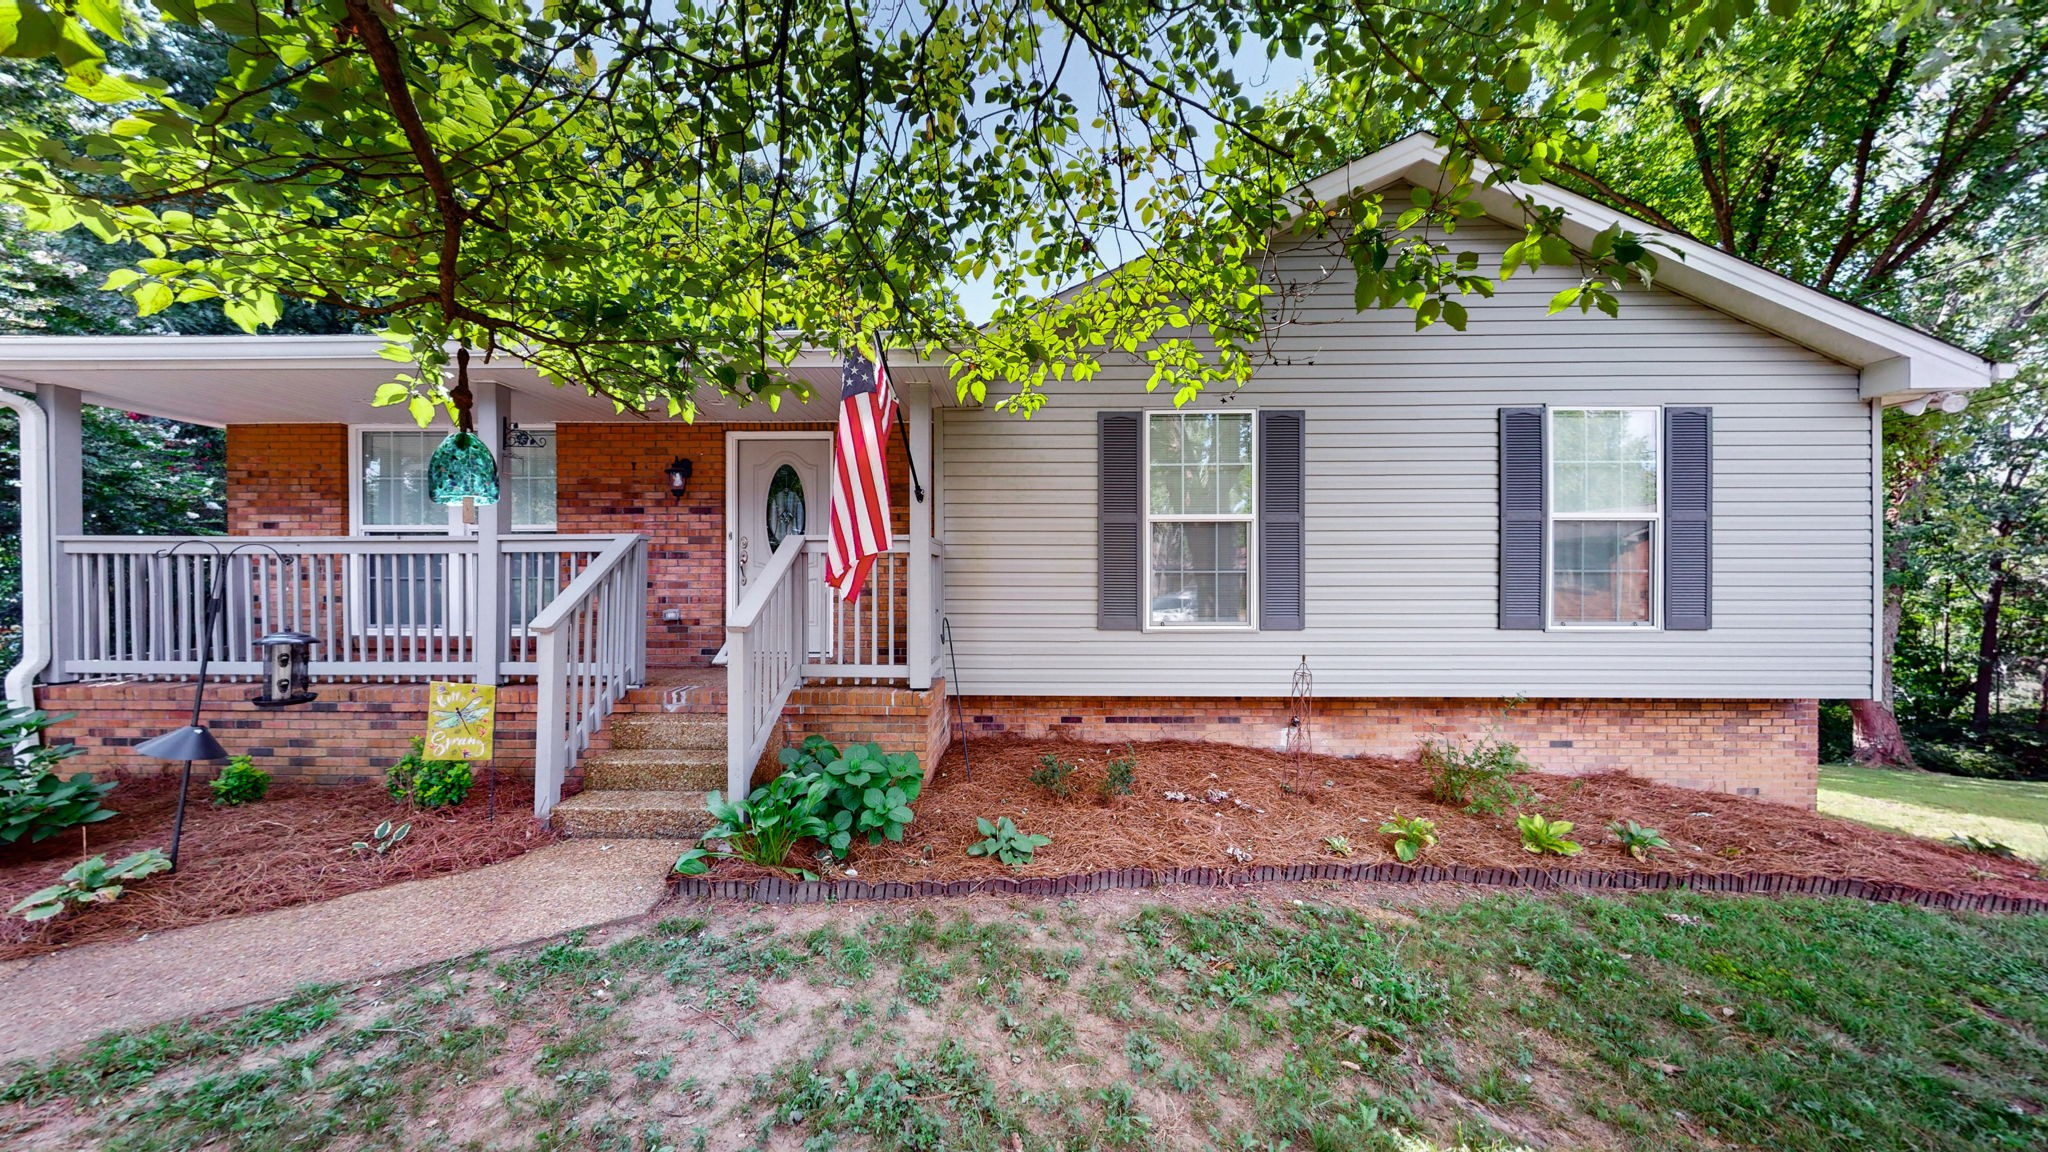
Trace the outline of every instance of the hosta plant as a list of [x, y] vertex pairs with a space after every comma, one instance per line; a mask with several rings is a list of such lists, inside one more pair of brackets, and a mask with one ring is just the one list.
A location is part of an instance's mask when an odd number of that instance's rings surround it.
[[1438, 842], [1436, 826], [1431, 819], [1416, 817], [1404, 817], [1396, 814], [1380, 826], [1380, 834], [1392, 837], [1391, 846], [1398, 859], [1405, 863], [1412, 863], [1420, 857], [1423, 852]]
[[699, 845], [683, 852], [673, 871], [685, 876], [705, 874], [714, 858], [737, 858], [756, 865], [788, 871], [804, 879], [816, 879], [815, 873], [786, 864], [797, 843], [806, 838], [826, 839], [831, 827], [821, 814], [832, 786], [829, 780], [812, 774], [787, 772], [752, 792], [745, 799], [726, 802], [719, 791], [709, 792], [706, 806], [717, 824], [702, 835], [703, 843], [724, 842], [727, 846], [723, 851]]
[[1641, 825], [1632, 820], [1617, 820], [1608, 825], [1608, 830], [1617, 837], [1624, 849], [1637, 861], [1647, 861], [1655, 851], [1669, 849], [1670, 845], [1657, 829]]
[[812, 736], [798, 749], [784, 749], [779, 756], [788, 774], [806, 775], [827, 780], [830, 786], [821, 813], [829, 828], [819, 837], [834, 855], [843, 861], [856, 837], [865, 836], [871, 845], [886, 840], [900, 842], [915, 816], [910, 804], [920, 795], [924, 775], [915, 755], [907, 753], [887, 753], [875, 743], [848, 746], [843, 751], [821, 737]]
[[1330, 854], [1340, 857], [1349, 857], [1353, 855], [1353, 849], [1347, 837], [1340, 835], [1332, 835], [1324, 839], [1324, 847]]
[[37, 922], [57, 916], [69, 906], [108, 903], [120, 897], [128, 883], [168, 870], [172, 863], [159, 849], [147, 849], [109, 864], [104, 855], [97, 855], [81, 862], [64, 873], [59, 883], [34, 892], [10, 908], [10, 914], [20, 915], [29, 922]]
[[1516, 820], [1524, 850], [1534, 854], [1551, 854], [1568, 857], [1576, 855], [1582, 851], [1581, 845], [1564, 837], [1575, 827], [1572, 822], [1561, 820], [1550, 820], [1539, 814], [1520, 815]]
[[57, 764], [79, 753], [75, 745], [50, 745], [44, 741], [43, 732], [69, 715], [53, 716], [35, 709], [9, 708], [0, 711], [0, 752], [9, 758], [5, 770], [0, 772], [0, 842], [39, 841], [65, 830], [111, 818], [117, 813], [101, 806], [100, 801], [115, 789], [112, 782], [98, 783], [86, 772], [67, 779], [57, 773]]
[[1051, 836], [1025, 833], [1017, 827], [1010, 817], [1004, 816], [993, 822], [986, 818], [977, 818], [977, 828], [984, 839], [968, 847], [967, 851], [970, 856], [989, 856], [1011, 866], [1020, 866], [1031, 862], [1037, 849], [1051, 843]]
[[410, 823], [400, 824], [394, 827], [393, 822], [385, 819], [371, 833], [368, 839], [354, 842], [351, 847], [358, 853], [370, 853], [381, 856], [387, 854], [408, 836], [412, 827]]

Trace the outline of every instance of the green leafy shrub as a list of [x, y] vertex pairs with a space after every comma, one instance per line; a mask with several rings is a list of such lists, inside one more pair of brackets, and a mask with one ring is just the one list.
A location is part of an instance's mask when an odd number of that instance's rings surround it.
[[1632, 820], [1618, 820], [1608, 825], [1608, 830], [1615, 835], [1625, 850], [1636, 860], [1647, 861], [1655, 851], [1669, 849], [1670, 845], [1656, 829], [1641, 825]]
[[1575, 827], [1572, 822], [1561, 820], [1550, 820], [1539, 814], [1520, 815], [1516, 820], [1524, 850], [1534, 854], [1552, 854], [1569, 857], [1577, 855], [1583, 850], [1581, 845], [1563, 837]]
[[2009, 845], [1994, 839], [1980, 837], [1970, 834], [1958, 833], [1945, 838], [1949, 844], [1973, 852], [2007, 860], [2016, 860], [2020, 858], [2018, 852]]
[[236, 755], [230, 758], [227, 766], [209, 783], [215, 803], [224, 806], [235, 806], [260, 800], [266, 795], [272, 779], [268, 773], [254, 767], [252, 756]]
[[1106, 766], [1104, 778], [1100, 786], [1100, 793], [1106, 799], [1129, 795], [1135, 790], [1135, 776], [1137, 764], [1135, 749], [1128, 747], [1125, 755], [1111, 759]]
[[170, 869], [171, 861], [161, 850], [147, 849], [109, 864], [103, 855], [97, 855], [81, 862], [65, 872], [59, 883], [34, 892], [10, 908], [9, 912], [32, 923], [58, 916], [69, 906], [112, 902], [123, 894], [126, 884]]
[[1070, 796], [1075, 788], [1072, 779], [1077, 766], [1053, 753], [1046, 753], [1039, 759], [1039, 766], [1028, 775], [1028, 782], [1058, 798], [1064, 799]]
[[1427, 849], [1439, 842], [1435, 823], [1430, 819], [1418, 817], [1402, 817], [1397, 813], [1381, 825], [1379, 830], [1381, 834], [1392, 837], [1392, 848], [1398, 859], [1405, 863], [1414, 863]]
[[830, 786], [821, 814], [829, 828], [819, 837], [837, 858], [844, 860], [855, 837], [864, 834], [871, 845], [886, 840], [900, 842], [915, 816], [911, 804], [920, 794], [924, 777], [916, 756], [908, 753], [885, 753], [878, 744], [852, 745], [843, 751], [821, 737], [808, 737], [800, 749], [784, 749], [779, 756], [788, 774], [807, 775], [827, 780]]
[[1051, 836], [1024, 833], [1014, 823], [1010, 817], [1004, 816], [993, 822], [985, 818], [977, 818], [977, 829], [985, 838], [966, 849], [970, 856], [991, 856], [1005, 864], [1019, 866], [1030, 863], [1037, 849], [1051, 843]]
[[354, 842], [352, 848], [359, 853], [370, 853], [381, 856], [386, 854], [407, 837], [412, 827], [410, 823], [401, 824], [394, 827], [392, 821], [386, 820], [379, 823], [367, 839]]
[[424, 739], [414, 737], [410, 752], [387, 770], [386, 789], [394, 799], [417, 808], [433, 808], [457, 805], [465, 798], [473, 783], [473, 776], [469, 763], [458, 760], [434, 760], [424, 758]]
[[0, 743], [9, 759], [6, 771], [0, 774], [0, 842], [39, 841], [66, 830], [111, 818], [117, 814], [99, 803], [116, 788], [114, 782], [97, 783], [88, 772], [66, 779], [57, 772], [57, 764], [79, 753], [75, 745], [45, 745], [42, 733], [70, 715], [51, 716], [38, 710], [11, 708], [0, 710]]
[[806, 838], [825, 839], [831, 827], [821, 814], [832, 786], [828, 779], [807, 773], [785, 772], [740, 801], [726, 802], [717, 790], [708, 794], [707, 808], [718, 823], [701, 837], [704, 842], [726, 841], [728, 848], [722, 851], [697, 846], [683, 852], [673, 871], [683, 875], [702, 875], [714, 858], [737, 858], [757, 865], [790, 871], [806, 879], [817, 879], [814, 873], [789, 867], [786, 861], [798, 842]]
[[1449, 738], [1423, 741], [1420, 760], [1429, 777], [1428, 795], [1433, 799], [1473, 814], [1495, 815], [1528, 802], [1531, 793], [1511, 778], [1530, 769], [1518, 746], [1490, 730], [1469, 746]]

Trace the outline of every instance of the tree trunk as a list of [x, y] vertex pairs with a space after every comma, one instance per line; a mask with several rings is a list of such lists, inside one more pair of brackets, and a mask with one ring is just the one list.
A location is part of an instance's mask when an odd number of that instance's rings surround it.
[[1904, 534], [1892, 533], [1886, 543], [1885, 565], [1878, 675], [1879, 699], [1849, 702], [1853, 725], [1853, 759], [1860, 764], [1917, 769], [1893, 709], [1893, 655], [1902, 618], [1904, 589], [1896, 574], [1903, 573], [1908, 557]]
[[1973, 725], [1980, 733], [1987, 730], [1990, 724], [1992, 699], [1996, 683], [1996, 673], [2000, 652], [2000, 619], [2007, 575], [2003, 557], [1997, 557], [1990, 562], [1990, 580], [1983, 610], [1975, 672], [1973, 710]]
[[1895, 715], [1886, 703], [1872, 700], [1849, 701], [1854, 727], [1854, 758], [1858, 763], [1905, 768], [1917, 768]]

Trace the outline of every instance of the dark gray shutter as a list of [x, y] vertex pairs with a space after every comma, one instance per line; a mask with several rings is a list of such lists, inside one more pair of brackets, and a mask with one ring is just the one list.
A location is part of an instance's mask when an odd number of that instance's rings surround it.
[[1140, 412], [1103, 412], [1098, 414], [1098, 512], [1099, 516], [1098, 593], [1098, 628], [1105, 630], [1137, 630], [1141, 628], [1141, 509], [1142, 477]]
[[1664, 411], [1665, 568], [1664, 593], [1664, 627], [1668, 630], [1708, 630], [1712, 623], [1712, 409], [1701, 407], [1668, 407]]
[[1539, 406], [1499, 409], [1500, 535], [1499, 570], [1499, 628], [1504, 629], [1542, 629], [1545, 568], [1546, 482], [1545, 409]]
[[1257, 447], [1260, 629], [1273, 631], [1302, 630], [1305, 626], [1303, 540], [1305, 493], [1305, 412], [1298, 410], [1263, 410], [1259, 413]]

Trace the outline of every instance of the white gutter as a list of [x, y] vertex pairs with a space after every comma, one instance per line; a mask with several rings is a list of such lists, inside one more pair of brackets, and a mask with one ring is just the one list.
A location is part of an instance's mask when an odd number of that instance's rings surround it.
[[15, 411], [18, 423], [20, 480], [18, 487], [21, 541], [21, 659], [5, 675], [5, 698], [10, 707], [35, 707], [34, 681], [52, 660], [50, 521], [50, 439], [46, 413], [35, 401], [0, 387], [0, 405]]

